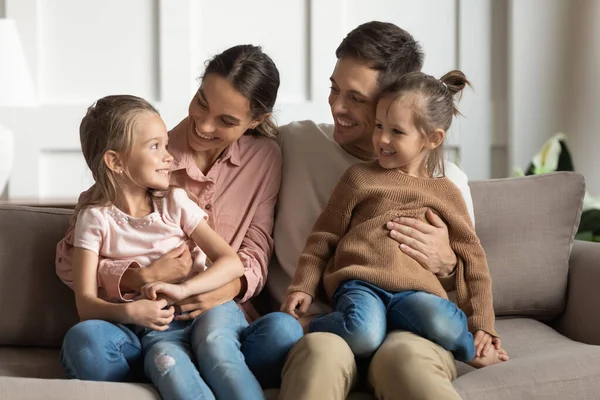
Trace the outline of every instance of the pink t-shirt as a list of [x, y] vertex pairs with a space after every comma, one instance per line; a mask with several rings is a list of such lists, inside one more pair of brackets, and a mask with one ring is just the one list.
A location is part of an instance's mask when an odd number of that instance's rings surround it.
[[114, 206], [99, 206], [86, 208], [79, 213], [73, 235], [73, 245], [93, 252], [104, 258], [116, 261], [123, 260], [134, 261], [141, 267], [146, 267], [166, 253], [187, 242], [192, 250], [193, 267], [191, 277], [206, 268], [206, 255], [190, 238], [194, 230], [203, 219], [207, 220], [207, 215], [195, 202], [191, 200], [183, 189], [174, 188], [163, 198], [153, 200], [154, 212], [142, 218], [133, 218]]
[[[102, 257], [117, 260], [132, 260], [142, 267], [146, 267], [166, 253], [174, 249], [185, 242], [190, 242], [191, 235], [200, 222], [207, 219], [207, 214], [195, 203], [191, 200], [183, 189], [173, 188], [165, 197], [153, 200], [154, 212], [142, 218], [133, 218], [114, 206], [92, 207], [82, 210], [78, 216], [75, 227], [73, 243], [75, 247], [79, 247], [92, 251]], [[194, 275], [205, 269], [206, 255], [194, 244], [189, 244], [193, 250], [193, 269]]]

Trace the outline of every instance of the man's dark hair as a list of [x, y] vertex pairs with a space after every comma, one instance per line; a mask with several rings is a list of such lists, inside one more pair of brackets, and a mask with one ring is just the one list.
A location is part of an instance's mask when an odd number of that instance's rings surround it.
[[372, 21], [363, 24], [351, 31], [343, 40], [336, 50], [337, 59], [346, 58], [354, 58], [364, 62], [373, 69], [379, 71], [378, 85], [382, 89], [399, 77], [408, 73], [420, 71], [423, 65], [424, 53], [419, 43], [406, 31], [391, 23], [376, 21]]

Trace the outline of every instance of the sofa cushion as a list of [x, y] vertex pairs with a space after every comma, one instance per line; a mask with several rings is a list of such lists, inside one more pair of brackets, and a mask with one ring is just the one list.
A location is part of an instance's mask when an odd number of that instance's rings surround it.
[[502, 344], [511, 358], [509, 361], [481, 369], [475, 370], [462, 364], [459, 367], [460, 377], [452, 383], [464, 400], [495, 399], [534, 399], [555, 400], [575, 399], [580, 400], [597, 399], [600, 392], [600, 346], [587, 345], [568, 339], [546, 325], [536, 320], [524, 318], [497, 320], [496, 327], [502, 339]]
[[583, 176], [572, 172], [559, 172], [542, 175], [497, 180], [475, 181], [470, 183], [473, 198], [477, 233], [486, 252], [493, 283], [494, 307], [497, 315], [530, 316], [540, 319], [551, 319], [563, 311], [566, 296], [568, 265], [572, 244], [579, 222], [585, 188]]
[[152, 385], [146, 384], [139, 384], [72, 380], [44, 379], [5, 377], [0, 377], [0, 399], [52, 400], [100, 400], [113, 399], [160, 400], [158, 393], [153, 389]]
[[0, 347], [0, 376], [52, 379], [65, 379], [66, 375], [60, 363], [60, 349], [13, 347]]
[[59, 347], [66, 331], [78, 321], [73, 292], [59, 280], [55, 272], [55, 246], [66, 233], [71, 212], [67, 210], [9, 206], [0, 206], [0, 316], [0, 345], [29, 345], [39, 347]]

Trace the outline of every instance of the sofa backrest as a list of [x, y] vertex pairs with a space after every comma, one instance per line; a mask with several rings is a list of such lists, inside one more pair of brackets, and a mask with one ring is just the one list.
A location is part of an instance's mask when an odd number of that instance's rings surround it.
[[71, 214], [69, 210], [8, 206], [0, 206], [0, 345], [18, 345], [48, 347], [59, 347], [66, 331], [78, 320], [75, 305], [73, 292], [59, 280], [55, 272], [55, 250], [57, 242], [65, 235]]
[[563, 311], [566, 299], [568, 264], [573, 241], [580, 219], [585, 188], [583, 176], [572, 172], [559, 172], [542, 175], [498, 180], [476, 181], [470, 183], [474, 205], [476, 230], [485, 250], [493, 282], [494, 307], [497, 316], [528, 316], [543, 320], [552, 319]]

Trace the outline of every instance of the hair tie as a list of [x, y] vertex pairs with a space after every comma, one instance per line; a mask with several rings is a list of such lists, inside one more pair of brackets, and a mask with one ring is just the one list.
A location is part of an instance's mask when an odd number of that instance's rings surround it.
[[446, 89], [448, 89], [448, 87], [446, 83], [442, 81], [441, 82]]

